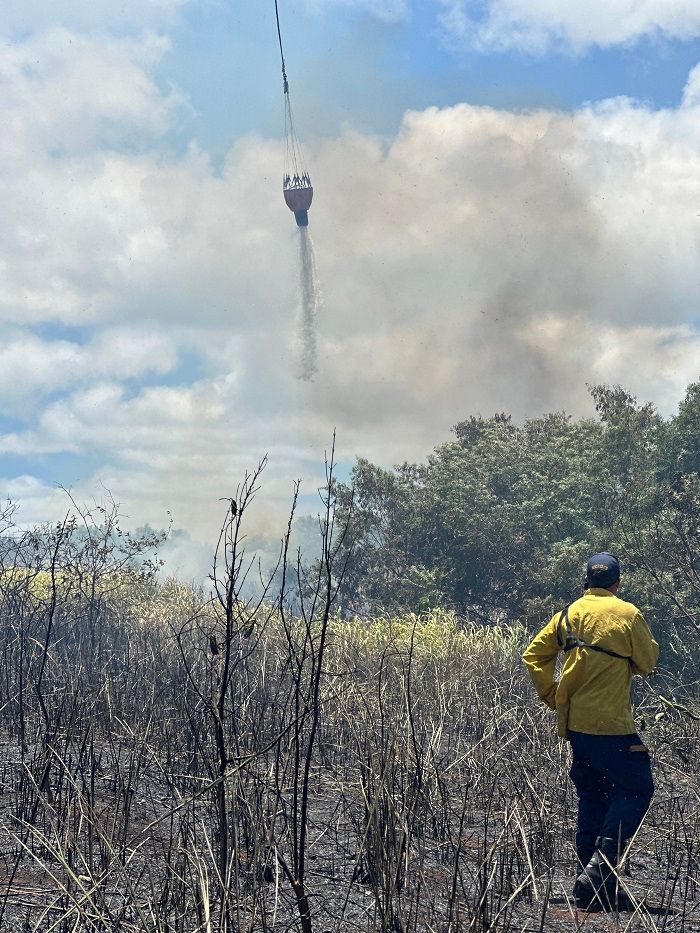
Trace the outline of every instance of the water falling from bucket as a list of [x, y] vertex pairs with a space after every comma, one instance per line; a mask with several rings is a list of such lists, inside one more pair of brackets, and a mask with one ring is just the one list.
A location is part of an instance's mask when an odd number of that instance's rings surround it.
[[299, 378], [308, 381], [312, 380], [316, 370], [316, 323], [321, 304], [320, 288], [317, 276], [313, 243], [307, 226], [298, 226], [300, 266], [300, 306], [299, 337], [300, 345]]

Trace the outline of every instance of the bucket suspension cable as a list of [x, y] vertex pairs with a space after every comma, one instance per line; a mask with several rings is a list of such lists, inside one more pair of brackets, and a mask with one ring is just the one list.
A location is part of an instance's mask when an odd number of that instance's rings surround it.
[[279, 15], [278, 0], [275, 0], [275, 14], [282, 71], [285, 113], [285, 161], [283, 181], [283, 191], [286, 204], [294, 213], [298, 226], [308, 225], [308, 212], [313, 196], [313, 190], [310, 177], [304, 167], [300, 147], [295, 130], [289, 91], [289, 84], [286, 68]]
[[278, 5], [278, 0], [275, 0], [275, 11], [278, 39], [281, 59], [284, 95], [288, 95], [289, 90], [282, 41]]
[[289, 177], [295, 176], [300, 178], [305, 174], [302, 162], [300, 148], [295, 131], [290, 99], [288, 92], [285, 95], [285, 171]]

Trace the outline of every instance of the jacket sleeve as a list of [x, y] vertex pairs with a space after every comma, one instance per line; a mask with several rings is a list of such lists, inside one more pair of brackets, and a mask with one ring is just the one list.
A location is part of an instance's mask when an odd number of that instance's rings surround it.
[[556, 632], [557, 615], [537, 634], [528, 646], [523, 655], [523, 660], [527, 667], [532, 681], [539, 696], [551, 709], [555, 709], [555, 696], [558, 685], [554, 678], [557, 656], [560, 649], [557, 639]]
[[631, 666], [633, 674], [644, 676], [648, 675], [655, 667], [658, 660], [659, 646], [652, 634], [642, 614], [638, 612], [632, 625], [631, 636], [632, 651], [631, 656]]

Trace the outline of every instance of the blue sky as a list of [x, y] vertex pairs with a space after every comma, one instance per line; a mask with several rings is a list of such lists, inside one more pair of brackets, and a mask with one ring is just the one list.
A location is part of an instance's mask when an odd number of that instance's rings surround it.
[[[700, 38], [680, 40], [657, 35], [645, 36], [628, 45], [605, 48], [596, 45], [575, 52], [561, 47], [538, 53], [520, 49], [490, 50], [451, 45], [437, 23], [435, 3], [416, 3], [409, 16], [393, 23], [379, 20], [366, 11], [337, 5], [312, 11], [302, 3], [283, 3], [281, 11], [291, 87], [299, 122], [310, 134], [333, 136], [347, 125], [368, 133], [395, 134], [406, 110], [466, 102], [504, 108], [575, 108], [586, 102], [619, 96], [635, 97], [657, 107], [677, 106], [691, 68], [700, 61]], [[172, 81], [185, 90], [194, 111], [182, 123], [176, 135], [180, 145], [186, 145], [194, 135], [211, 154], [223, 156], [235, 137], [254, 131], [270, 137], [279, 135], [281, 117], [279, 65], [273, 4], [227, 4], [187, 6], [172, 33], [172, 49], [162, 60], [157, 76], [164, 85]]]
[[5, 219], [0, 245], [0, 494], [17, 500], [27, 523], [54, 517], [66, 506], [58, 482], [88, 500], [106, 486], [136, 525], [166, 525], [169, 511], [201, 557], [215, 534], [219, 502], [264, 452], [271, 457], [255, 533], [276, 537], [294, 478], [305, 480], [304, 506], [311, 508], [334, 427], [344, 476], [357, 455], [385, 464], [424, 457], [464, 416], [506, 409], [523, 418], [553, 409], [591, 413], [586, 383], [620, 382], [670, 415], [700, 369], [697, 303], [700, 181], [700, 14], [696, 0], [574, 0], [281, 0], [281, 16], [295, 115], [316, 192], [310, 216], [321, 298], [316, 323], [318, 366], [314, 381], [299, 380], [299, 233], [281, 198], [283, 108], [273, 4], [194, 0], [8, 0], [0, 53], [0, 189]]

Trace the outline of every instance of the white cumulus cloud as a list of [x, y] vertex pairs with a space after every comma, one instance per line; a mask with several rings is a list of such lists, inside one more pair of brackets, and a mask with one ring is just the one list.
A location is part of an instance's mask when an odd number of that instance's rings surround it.
[[[272, 460], [264, 494], [286, 507], [292, 478], [304, 476], [313, 492], [322, 452], [337, 427], [341, 459], [364, 455], [384, 463], [421, 457], [465, 416], [506, 410], [521, 418], [552, 409], [591, 412], [585, 382], [620, 382], [671, 412], [700, 366], [696, 321], [700, 234], [700, 98], [697, 69], [691, 73], [681, 106], [657, 111], [630, 99], [614, 99], [573, 112], [513, 112], [465, 104], [408, 112], [395, 138], [381, 139], [349, 130], [337, 138], [311, 142], [309, 162], [316, 191], [310, 217], [324, 299], [318, 322], [318, 372], [314, 383], [297, 382], [294, 346], [297, 323], [297, 228], [281, 197], [282, 142], [251, 135], [236, 142], [219, 168], [194, 144], [183, 156], [171, 153], [160, 137], [179, 104], [152, 81], [160, 44], [80, 39], [75, 45], [60, 33], [0, 52], [1, 116], [18, 130], [0, 140], [0, 189], [5, 217], [0, 235], [0, 383], [3, 411], [22, 420], [0, 435], [0, 452], [25, 458], [24, 482], [6, 475], [6, 490], [26, 489], [34, 502], [53, 501], [26, 479], [36, 458], [47, 468], [53, 454], [71, 454], [77, 492], [102, 483], [122, 502], [135, 523], [163, 523], [167, 508], [187, 528], [206, 538], [220, 519], [219, 497], [232, 493], [243, 472], [268, 451]], [[77, 75], [99, 74], [109, 72], [110, 95], [71, 103]], [[59, 320], [61, 338], [47, 336]]]
[[107, 328], [85, 343], [61, 339], [43, 339], [29, 331], [10, 328], [0, 335], [0, 412], [16, 416], [27, 414], [27, 404], [57, 390], [63, 390], [70, 386], [109, 377], [127, 380], [150, 373], [161, 374], [171, 371], [177, 362], [177, 352], [174, 343], [163, 333], [136, 329]]
[[[0, 48], [0, 119], [5, 129], [0, 142], [0, 201], [3, 205], [3, 224], [0, 230], [0, 319], [22, 323], [50, 318], [81, 322], [102, 316], [126, 267], [148, 259], [160, 249], [159, 232], [151, 229], [141, 207], [138, 187], [144, 171], [139, 158], [119, 156], [122, 147], [132, 149], [136, 138], [142, 147], [151, 148], [167, 127], [172, 113], [183, 103], [177, 94], [160, 92], [151, 73], [167, 44], [161, 39], [119, 40], [81, 37], [62, 29]], [[147, 158], [149, 173], [156, 169], [152, 156]]]
[[593, 46], [605, 47], [633, 43], [644, 37], [665, 37], [673, 39], [690, 39], [700, 35], [700, 7], [695, 0], [575, 0], [567, 3], [560, 0], [437, 0], [442, 9], [442, 24], [450, 37], [478, 47], [501, 49], [514, 47], [541, 53], [553, 45], [577, 51]]

